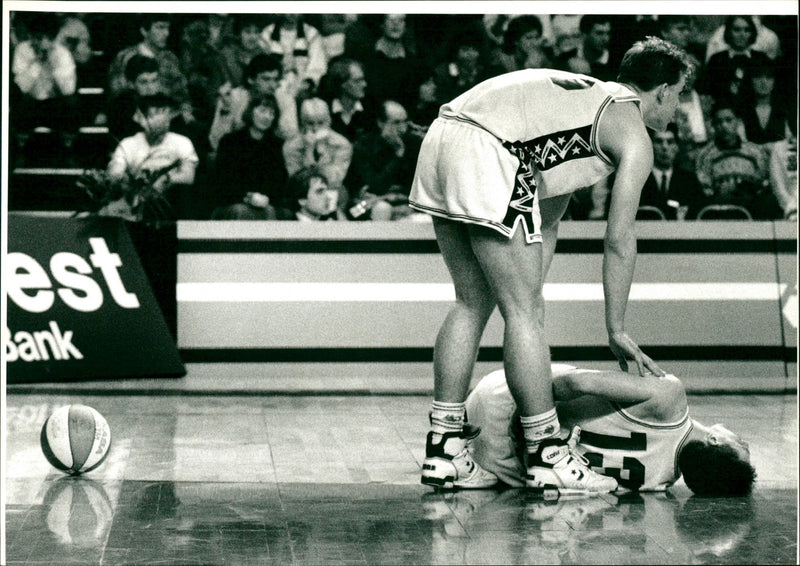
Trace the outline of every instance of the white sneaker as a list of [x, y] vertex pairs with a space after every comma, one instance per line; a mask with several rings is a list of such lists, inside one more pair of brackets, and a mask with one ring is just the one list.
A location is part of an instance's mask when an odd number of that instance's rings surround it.
[[469, 441], [476, 436], [479, 431], [466, 431], [445, 433], [439, 442], [434, 444], [432, 438], [434, 433], [429, 431], [426, 444], [426, 457], [422, 466], [421, 483], [441, 489], [483, 489], [495, 486], [499, 480], [494, 474], [483, 469], [473, 459], [469, 447]]
[[618, 486], [616, 479], [596, 473], [589, 468], [589, 462], [574, 450], [578, 440], [580, 429], [576, 427], [568, 440], [557, 438], [546, 439], [540, 443], [537, 452], [528, 454], [526, 486], [537, 491], [546, 492], [555, 488], [561, 494], [595, 494], [613, 492]]

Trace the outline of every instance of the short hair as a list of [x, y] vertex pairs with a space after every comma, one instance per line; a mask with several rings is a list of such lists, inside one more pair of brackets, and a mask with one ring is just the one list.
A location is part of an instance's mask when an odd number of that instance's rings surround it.
[[678, 83], [682, 75], [690, 75], [693, 71], [694, 67], [687, 53], [671, 43], [662, 39], [652, 36], [637, 42], [625, 53], [620, 66], [617, 82], [631, 84], [644, 91], [648, 91], [662, 84], [674, 85]]
[[359, 61], [355, 59], [347, 57], [341, 57], [330, 61], [327, 73], [327, 81], [331, 91], [330, 94], [337, 97], [341, 94], [343, 85], [350, 79], [351, 71], [351, 67], [357, 66], [364, 72], [364, 65]]
[[138, 28], [141, 30], [147, 30], [149, 31], [156, 22], [164, 22], [169, 23], [171, 22], [171, 18], [169, 14], [144, 13], [138, 15]]
[[730, 46], [733, 25], [736, 20], [740, 19], [746, 21], [751, 33], [748, 45], [753, 45], [756, 41], [758, 32], [754, 21], [751, 16], [741, 15], [731, 15], [726, 18], [724, 25], [723, 41]]
[[300, 106], [299, 111], [300, 120], [302, 123], [303, 116], [307, 114], [318, 115], [324, 117], [330, 126], [331, 121], [331, 117], [329, 108], [327, 102], [320, 98], [310, 98], [303, 101]]
[[311, 180], [317, 178], [322, 180], [328, 185], [328, 179], [326, 174], [319, 168], [315, 166], [302, 168], [289, 177], [287, 184], [287, 192], [290, 198], [288, 204], [290, 209], [295, 212], [300, 210], [299, 201], [307, 198], [310, 186]]
[[590, 33], [595, 25], [610, 24], [612, 19], [608, 15], [594, 14], [589, 14], [581, 17], [579, 25], [579, 29], [582, 34], [586, 34]]
[[177, 108], [177, 101], [172, 97], [166, 94], [160, 92], [152, 95], [142, 96], [137, 98], [136, 106], [142, 113], [147, 114], [148, 110], [152, 108], [168, 108], [173, 109]]
[[684, 24], [691, 25], [692, 19], [690, 15], [677, 15], [669, 14], [667, 15], [660, 15], [658, 18], [658, 28], [660, 33], [662, 33], [666, 30], [678, 24]]
[[56, 14], [47, 12], [32, 12], [22, 19], [27, 30], [31, 37], [46, 37], [53, 40], [58, 34], [61, 24], [60, 18]]
[[727, 97], [722, 97], [715, 101], [710, 113], [711, 118], [713, 119], [716, 117], [717, 113], [723, 110], [730, 110], [735, 116], [740, 117], [740, 113], [739, 106], [736, 101], [731, 98]]
[[248, 80], [254, 79], [258, 75], [263, 72], [270, 71], [275, 71], [282, 72], [282, 60], [280, 56], [276, 54], [265, 54], [261, 53], [254, 56], [247, 65], [244, 72], [244, 80], [246, 85]]
[[543, 31], [543, 27], [540, 19], [534, 15], [524, 15], [512, 19], [508, 24], [503, 36], [503, 42], [502, 49], [504, 53], [509, 54], [513, 53], [520, 38], [530, 31], [538, 31], [541, 37]]
[[677, 124], [674, 122], [670, 122], [667, 126], [663, 132], [659, 132], [659, 131], [648, 128], [648, 132], [651, 138], [654, 139], [655, 135], [659, 133], [669, 132], [673, 134], [677, 143], [679, 139], [679, 132]]
[[130, 57], [125, 66], [124, 74], [126, 79], [132, 83], [141, 75], [147, 73], [159, 72], [159, 66], [158, 62], [155, 58], [137, 53]]
[[247, 106], [242, 115], [242, 122], [248, 127], [252, 125], [253, 113], [254, 109], [261, 106], [271, 107], [275, 113], [275, 118], [271, 129], [274, 130], [277, 126], [280, 115], [279, 107], [274, 96], [263, 95], [261, 96], [251, 96]]
[[712, 445], [698, 440], [694, 440], [687, 443], [680, 452], [678, 460], [679, 467], [688, 488], [698, 496], [745, 496], [751, 493], [756, 477], [756, 472], [753, 466], [739, 457], [738, 453], [729, 446], [723, 445]]

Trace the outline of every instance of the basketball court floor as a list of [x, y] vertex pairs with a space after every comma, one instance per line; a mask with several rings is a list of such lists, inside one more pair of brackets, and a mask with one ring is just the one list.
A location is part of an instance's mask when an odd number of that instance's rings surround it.
[[[224, 395], [178, 389], [116, 388], [95, 383], [66, 387], [7, 387], [5, 478], [5, 557], [7, 564], [714, 564], [796, 564], [798, 531], [798, 415], [796, 394], [691, 395], [691, 416], [707, 424], [722, 422], [748, 440], [759, 479], [751, 497], [742, 499], [695, 498], [681, 481], [665, 494], [614, 495], [545, 502], [522, 490], [437, 493], [419, 483], [430, 396], [423, 394], [341, 393], [309, 395], [303, 388]], [[45, 419], [57, 406], [83, 403], [98, 409], [110, 423], [113, 441], [107, 460], [97, 469], [79, 477], [68, 477], [52, 468], [42, 455], [38, 437]]]

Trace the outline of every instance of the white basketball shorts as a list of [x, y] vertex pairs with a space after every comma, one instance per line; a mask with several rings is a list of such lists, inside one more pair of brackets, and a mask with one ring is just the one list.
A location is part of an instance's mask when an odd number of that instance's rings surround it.
[[521, 145], [503, 141], [477, 125], [454, 118], [438, 117], [431, 125], [422, 143], [408, 204], [415, 210], [461, 222], [477, 224], [494, 229], [511, 239], [518, 225], [522, 225], [527, 243], [542, 242], [541, 219], [532, 158]]

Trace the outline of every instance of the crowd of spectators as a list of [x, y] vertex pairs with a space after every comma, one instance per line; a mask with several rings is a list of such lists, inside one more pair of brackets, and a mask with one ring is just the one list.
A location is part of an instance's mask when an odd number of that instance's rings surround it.
[[[755, 219], [795, 219], [797, 214], [797, 43], [795, 16], [474, 15], [330, 14], [66, 14], [13, 11], [11, 23], [10, 167], [23, 168], [42, 156], [31, 138], [46, 131], [58, 141], [51, 166], [69, 168], [80, 162], [75, 137], [86, 130], [110, 139], [102, 165], [114, 177], [182, 160], [165, 175], [165, 183], [183, 185], [182, 198], [192, 200], [192, 219], [424, 220], [406, 205], [421, 140], [440, 105], [489, 77], [526, 68], [556, 68], [614, 81], [620, 58], [633, 42], [655, 34], [687, 50], [697, 66], [683, 94], [675, 126], [652, 134], [655, 161], [653, 173], [643, 189], [641, 218], [696, 219], [708, 209], [735, 211]], [[610, 180], [577, 192], [567, 214], [574, 219], [602, 219], [606, 213]]]

